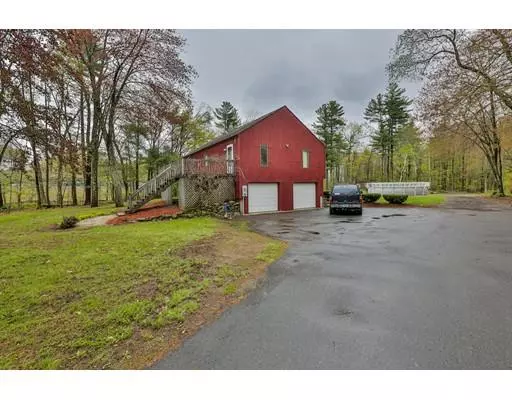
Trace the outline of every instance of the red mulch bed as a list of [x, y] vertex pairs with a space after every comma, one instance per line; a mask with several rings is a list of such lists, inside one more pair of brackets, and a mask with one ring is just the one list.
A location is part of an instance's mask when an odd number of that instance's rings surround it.
[[182, 211], [179, 207], [175, 206], [164, 206], [160, 203], [153, 203], [143, 207], [139, 211], [132, 213], [116, 217], [107, 221], [107, 224], [112, 225], [116, 225], [124, 223], [131, 221], [136, 221], [137, 219], [144, 218], [156, 217], [166, 215], [173, 215], [181, 212]]

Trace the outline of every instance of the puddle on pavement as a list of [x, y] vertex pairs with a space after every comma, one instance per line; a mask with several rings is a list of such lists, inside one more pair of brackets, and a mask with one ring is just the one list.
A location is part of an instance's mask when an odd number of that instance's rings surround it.
[[386, 218], [400, 216], [407, 216], [406, 214], [402, 214], [396, 213], [394, 214], [386, 214], [381, 216], [384, 218]]

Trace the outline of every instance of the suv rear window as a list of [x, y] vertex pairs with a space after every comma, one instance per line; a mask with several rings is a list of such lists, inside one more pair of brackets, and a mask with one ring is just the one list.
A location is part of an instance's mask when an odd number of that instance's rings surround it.
[[342, 194], [346, 195], [355, 194], [359, 194], [359, 189], [355, 186], [339, 186], [333, 188], [333, 193], [337, 195]]

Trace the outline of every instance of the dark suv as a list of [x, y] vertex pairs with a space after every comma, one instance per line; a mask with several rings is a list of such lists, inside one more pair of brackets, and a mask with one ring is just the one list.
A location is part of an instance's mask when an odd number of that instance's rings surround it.
[[329, 210], [331, 215], [338, 212], [354, 212], [361, 215], [363, 210], [362, 202], [362, 193], [357, 185], [335, 185], [331, 193], [330, 200], [330, 206]]

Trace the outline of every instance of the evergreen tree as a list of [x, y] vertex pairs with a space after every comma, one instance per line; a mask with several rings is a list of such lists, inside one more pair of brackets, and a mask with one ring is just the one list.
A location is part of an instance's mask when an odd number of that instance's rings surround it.
[[222, 133], [228, 133], [241, 124], [241, 121], [237, 110], [230, 102], [224, 101], [220, 107], [214, 109], [213, 113], [216, 120], [215, 122], [215, 126], [220, 129]]
[[343, 135], [343, 128], [346, 124], [344, 117], [344, 112], [343, 107], [333, 99], [316, 110], [317, 119], [313, 126], [314, 129], [324, 142], [326, 146], [326, 167], [329, 169], [338, 164], [342, 152], [345, 146]]
[[388, 86], [385, 95], [378, 94], [375, 99], [371, 99], [365, 111], [364, 115], [365, 119], [376, 126], [376, 130], [371, 139], [372, 147], [381, 154], [383, 171], [385, 166], [386, 180], [393, 180], [394, 164], [394, 156], [397, 143], [397, 133], [410, 121], [409, 108], [411, 101], [404, 95], [405, 89], [399, 88], [395, 82], [391, 82]]
[[376, 126], [374, 132], [371, 136], [371, 146], [376, 152], [380, 154], [381, 158], [382, 173], [384, 176], [385, 165], [387, 165], [387, 161], [389, 156], [388, 152], [389, 146], [388, 130], [386, 128], [387, 117], [386, 112], [386, 107], [383, 95], [379, 93], [374, 99], [371, 99], [364, 113], [364, 118], [370, 123]]
[[387, 118], [387, 132], [389, 151], [389, 169], [391, 173], [391, 180], [393, 180], [394, 162], [394, 156], [397, 139], [397, 133], [408, 123], [410, 118], [409, 111], [409, 107], [412, 102], [404, 95], [405, 89], [398, 87], [397, 83], [391, 82], [388, 86], [385, 98], [385, 103]]

